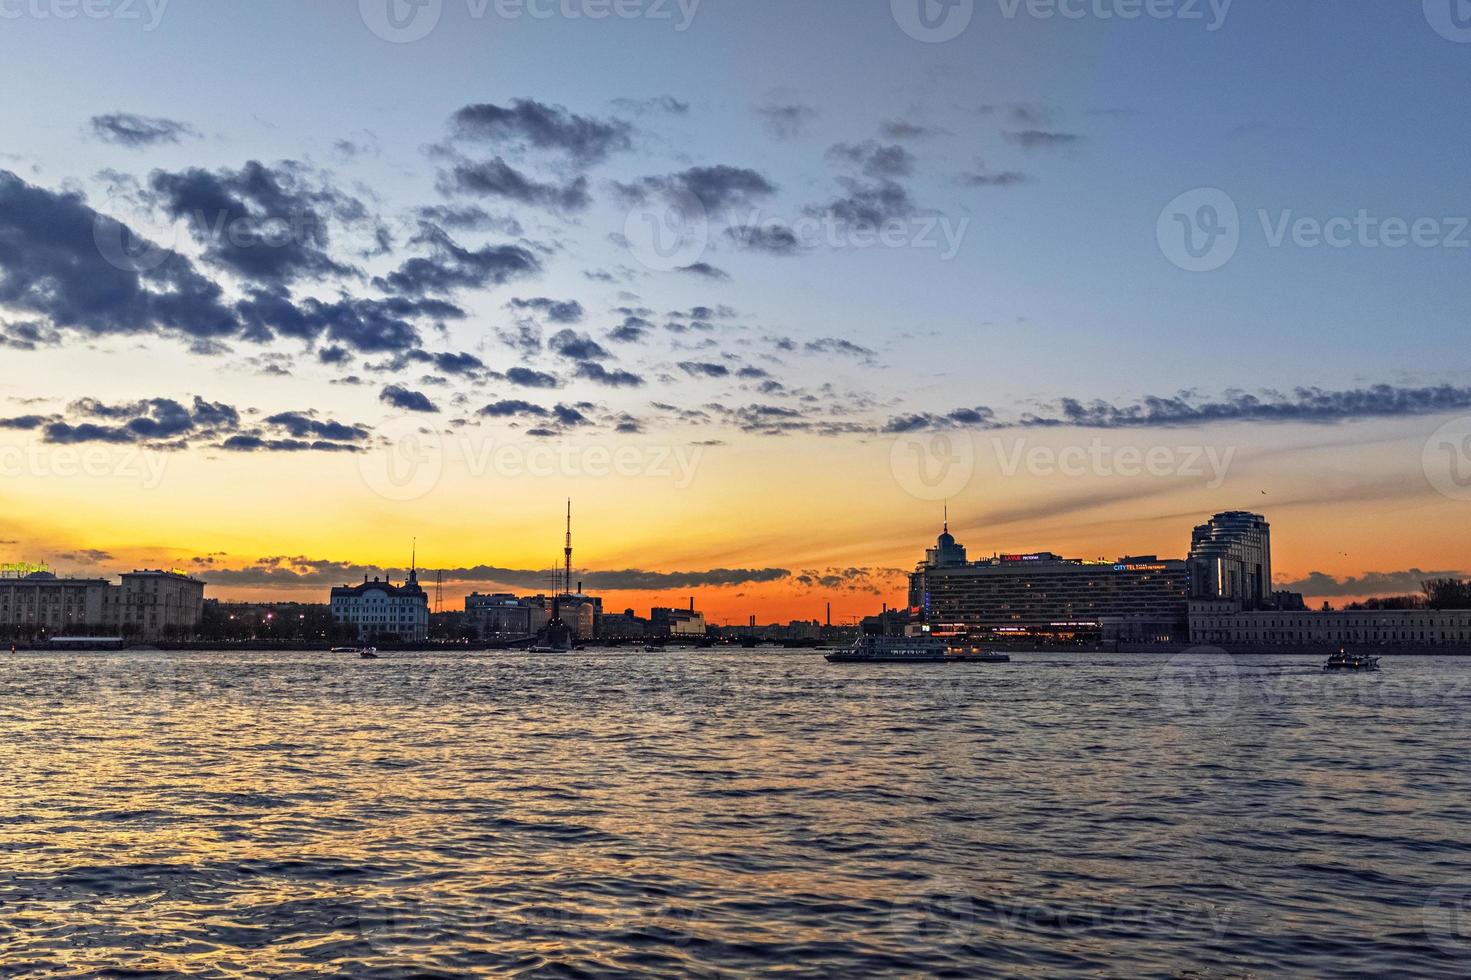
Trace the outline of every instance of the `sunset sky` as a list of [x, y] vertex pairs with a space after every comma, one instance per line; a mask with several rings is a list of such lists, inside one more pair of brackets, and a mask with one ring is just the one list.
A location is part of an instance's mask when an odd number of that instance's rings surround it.
[[636, 0], [606, 1], [102, 2], [70, 19], [55, 0], [0, 5], [0, 51], [13, 94], [0, 105], [0, 558], [97, 576], [145, 566], [191, 569], [216, 597], [325, 601], [329, 586], [406, 567], [414, 539], [427, 577], [443, 568], [449, 605], [470, 590], [538, 591], [559, 556], [565, 499], [574, 498], [578, 576], [613, 609], [696, 602], [716, 621], [861, 616], [903, 601], [904, 576], [939, 532], [943, 505], [972, 556], [1045, 549], [1074, 557], [1185, 556], [1192, 526], [1220, 509], [1254, 509], [1272, 520], [1276, 578], [1318, 601], [1415, 590], [1425, 573], [1471, 570], [1471, 346], [1467, 342], [1471, 135], [1462, 120], [1471, 38], [1435, 1], [1161, 2], [1169, 17], [1114, 17], [1128, 2], [1042, 5], [996, 0]]

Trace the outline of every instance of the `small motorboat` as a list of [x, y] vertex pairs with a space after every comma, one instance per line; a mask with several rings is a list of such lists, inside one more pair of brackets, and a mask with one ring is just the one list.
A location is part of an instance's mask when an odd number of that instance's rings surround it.
[[1342, 648], [1340, 651], [1332, 655], [1324, 666], [1324, 670], [1330, 672], [1372, 672], [1379, 671], [1381, 658], [1368, 656], [1363, 654], [1351, 654]]
[[380, 659], [379, 655], [375, 647], [358, 648], [358, 654], [360, 658], [369, 660], [374, 659]]

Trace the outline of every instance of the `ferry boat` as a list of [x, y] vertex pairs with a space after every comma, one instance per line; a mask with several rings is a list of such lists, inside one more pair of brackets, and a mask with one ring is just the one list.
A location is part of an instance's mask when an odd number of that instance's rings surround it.
[[1324, 671], [1341, 671], [1370, 672], [1379, 671], [1381, 658], [1368, 656], [1363, 654], [1351, 654], [1342, 649], [1330, 657], [1324, 667]]
[[825, 658], [828, 662], [838, 664], [873, 663], [897, 663], [918, 664], [941, 663], [1009, 663], [1011, 658], [1007, 655], [974, 649], [962, 651], [952, 650], [948, 641], [930, 634], [904, 637], [860, 636], [850, 649], [829, 654]]

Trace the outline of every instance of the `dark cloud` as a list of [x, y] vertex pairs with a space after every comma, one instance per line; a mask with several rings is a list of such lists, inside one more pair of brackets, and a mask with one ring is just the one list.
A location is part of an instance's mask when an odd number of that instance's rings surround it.
[[506, 399], [489, 404], [480, 410], [480, 415], [488, 417], [499, 418], [526, 417], [542, 419], [547, 418], [550, 414], [548, 410], [542, 407], [523, 400], [513, 399]]
[[460, 161], [441, 176], [439, 187], [444, 192], [504, 198], [522, 204], [562, 213], [575, 213], [587, 209], [591, 203], [587, 178], [579, 177], [560, 185], [536, 180], [510, 166], [500, 157], [487, 161]]
[[530, 251], [520, 246], [508, 245], [487, 246], [473, 251], [462, 247], [440, 228], [426, 224], [414, 241], [431, 247], [432, 256], [409, 258], [397, 271], [374, 280], [374, 285], [386, 292], [418, 297], [428, 294], [449, 294], [461, 289], [481, 289], [503, 285], [514, 279], [535, 275], [541, 271], [541, 263]]
[[654, 327], [653, 323], [641, 316], [633, 315], [627, 315], [620, 326], [611, 331], [608, 335], [609, 339], [615, 342], [626, 343], [638, 342], [644, 339], [648, 333]]
[[619, 369], [611, 370], [596, 362], [586, 361], [578, 364], [575, 374], [579, 377], [609, 387], [641, 387], [646, 383], [643, 377], [628, 371]]
[[965, 186], [976, 187], [1002, 187], [1013, 186], [1025, 183], [1029, 180], [1026, 174], [1018, 171], [991, 171], [983, 163], [978, 161], [977, 169], [963, 174], [959, 178], [960, 183]]
[[[220, 586], [319, 590], [324, 587], [359, 582], [366, 576], [404, 578], [408, 570], [294, 556], [263, 557], [243, 568], [225, 569], [212, 562], [206, 575], [210, 584]], [[664, 591], [679, 589], [730, 587], [781, 581], [790, 577], [790, 571], [778, 568], [748, 569], [717, 568], [706, 571], [683, 571], [663, 572], [634, 569], [579, 572], [579, 578], [587, 588], [602, 591]], [[494, 584], [520, 590], [542, 590], [545, 586], [545, 569], [514, 569], [491, 566], [474, 566], [442, 570], [444, 581], [457, 584]]]
[[709, 211], [721, 211], [735, 207], [753, 207], [756, 199], [770, 196], [776, 192], [776, 186], [762, 174], [752, 169], [719, 165], [692, 168], [674, 174], [644, 177], [632, 184], [615, 184], [625, 198], [635, 201], [644, 201], [656, 195], [675, 202], [692, 195]]
[[352, 356], [350, 352], [339, 346], [329, 346], [318, 351], [318, 359], [321, 363], [331, 365], [341, 365], [350, 361]]
[[805, 343], [805, 349], [811, 353], [834, 354], [866, 358], [875, 357], [875, 352], [845, 339], [839, 338], [822, 338]]
[[124, 225], [89, 208], [78, 193], [56, 193], [28, 184], [10, 171], [0, 170], [0, 306], [44, 317], [52, 326], [89, 335], [175, 333], [194, 339], [223, 337], [241, 333], [241, 326], [218, 285], [201, 275], [187, 258], [153, 245]]
[[564, 329], [551, 337], [547, 344], [550, 350], [566, 358], [576, 361], [589, 361], [607, 359], [612, 354], [587, 335], [578, 333], [569, 329]]
[[102, 141], [132, 149], [138, 149], [160, 144], [176, 144], [185, 138], [199, 138], [200, 134], [191, 126], [185, 123], [165, 118], [143, 116], [130, 113], [117, 112], [91, 117], [89, 124], [93, 136]]
[[1337, 578], [1317, 571], [1300, 580], [1276, 583], [1277, 588], [1313, 597], [1375, 597], [1417, 594], [1421, 593], [1421, 584], [1427, 580], [1443, 578], [1464, 578], [1466, 573], [1459, 571], [1423, 571], [1417, 568], [1402, 571], [1370, 571], [1356, 577]]
[[70, 404], [65, 415], [44, 418], [40, 426], [43, 442], [54, 444], [102, 443], [139, 445], [170, 451], [210, 445], [234, 451], [357, 451], [371, 433], [364, 427], [319, 420], [310, 412], [289, 412], [271, 416], [255, 426], [244, 426], [241, 411], [227, 404], [208, 401], [196, 396], [190, 405], [166, 398], [153, 398], [131, 403], [111, 404], [85, 397]]
[[154, 171], [149, 178], [149, 198], [173, 219], [184, 222], [190, 234], [204, 249], [205, 261], [263, 286], [284, 286], [303, 279], [314, 280], [351, 276], [358, 270], [330, 256], [330, 221], [368, 221], [365, 205], [311, 178], [306, 169], [289, 161], [273, 168], [252, 160], [239, 170], [223, 169], [211, 172], [198, 168], [177, 172]]
[[743, 225], [737, 224], [725, 229], [724, 234], [731, 241], [743, 249], [779, 256], [790, 256], [798, 254], [802, 249], [798, 238], [790, 228], [782, 225]]
[[286, 412], [273, 415], [263, 420], [265, 425], [278, 429], [295, 439], [317, 439], [335, 442], [363, 442], [372, 434], [366, 427], [359, 425], [350, 425], [331, 420], [322, 420], [307, 412]]
[[1055, 415], [1025, 414], [1021, 424], [1032, 426], [1069, 426], [1107, 428], [1192, 426], [1223, 422], [1287, 422], [1332, 423], [1364, 419], [1418, 416], [1463, 411], [1471, 407], [1471, 387], [1444, 386], [1409, 388], [1381, 384], [1369, 388], [1334, 391], [1303, 387], [1288, 393], [1265, 391], [1255, 394], [1234, 392], [1219, 400], [1204, 400], [1189, 394], [1166, 397], [1147, 396], [1135, 404], [1117, 406], [1101, 401], [1085, 402], [1070, 398], [1060, 399]]
[[701, 261], [687, 266], [680, 267], [675, 271], [715, 281], [728, 281], [731, 277], [727, 272], [709, 263]]
[[581, 322], [585, 315], [584, 307], [576, 300], [557, 301], [543, 296], [528, 299], [514, 298], [507, 304], [510, 308], [522, 311], [531, 311], [544, 316], [552, 322], [568, 324]]
[[506, 380], [515, 385], [522, 387], [542, 389], [553, 389], [560, 386], [560, 381], [555, 375], [523, 367], [514, 367], [505, 372]]
[[827, 155], [830, 159], [857, 167], [867, 176], [875, 178], [893, 178], [910, 176], [914, 170], [915, 158], [908, 150], [898, 144], [884, 145], [871, 140], [860, 144], [840, 143], [830, 148]]
[[906, 188], [895, 181], [887, 179], [872, 181], [843, 177], [837, 180], [844, 191], [843, 196], [822, 207], [808, 208], [807, 213], [817, 216], [830, 216], [845, 225], [878, 226], [893, 220], [908, 218], [914, 214], [915, 206]]
[[794, 103], [770, 102], [756, 107], [754, 111], [768, 132], [778, 140], [788, 140], [803, 135], [809, 123], [817, 117], [818, 111], [810, 106]]
[[1035, 129], [1028, 129], [1017, 131], [1006, 131], [1003, 135], [1005, 139], [1027, 150], [1054, 148], [1077, 144], [1083, 139], [1081, 135], [1072, 133], [1047, 131]]
[[1069, 427], [1107, 429], [1194, 427], [1215, 424], [1246, 423], [1284, 423], [1333, 424], [1379, 418], [1420, 417], [1471, 410], [1471, 387], [1442, 386], [1415, 388], [1378, 385], [1367, 388], [1336, 391], [1302, 387], [1287, 393], [1268, 390], [1254, 394], [1235, 391], [1213, 401], [1188, 392], [1171, 397], [1147, 396], [1133, 404], [1117, 405], [1099, 400], [1087, 402], [1071, 398], [1060, 398], [1051, 411], [1025, 413], [1014, 419], [1001, 419], [988, 407], [965, 408], [946, 414], [923, 413], [892, 418], [884, 425], [885, 431], [911, 431], [927, 428], [976, 427], [992, 429]]
[[727, 366], [715, 363], [686, 361], [678, 364], [679, 368], [687, 374], [693, 377], [724, 378], [729, 376], [730, 370]]
[[380, 401], [400, 410], [424, 413], [436, 413], [440, 410], [427, 396], [422, 393], [394, 385], [385, 387], [380, 395]]
[[453, 231], [492, 231], [511, 236], [520, 237], [525, 233], [520, 221], [508, 216], [494, 215], [475, 205], [454, 206], [450, 205], [421, 206], [416, 212], [419, 220]]
[[668, 95], [640, 99], [622, 98], [614, 100], [612, 104], [622, 111], [637, 113], [643, 115], [659, 113], [682, 116], [688, 114], [691, 108], [690, 103]]
[[582, 167], [601, 162], [612, 153], [630, 149], [632, 126], [619, 119], [598, 119], [571, 113], [561, 106], [554, 106], [527, 99], [517, 99], [507, 107], [490, 104], [467, 105], [456, 112], [451, 120], [456, 139], [517, 148], [529, 147], [544, 151], [561, 152]]
[[880, 134], [887, 139], [906, 141], [913, 141], [925, 139], [947, 134], [948, 131], [941, 128], [922, 125], [905, 120], [888, 120], [880, 123]]

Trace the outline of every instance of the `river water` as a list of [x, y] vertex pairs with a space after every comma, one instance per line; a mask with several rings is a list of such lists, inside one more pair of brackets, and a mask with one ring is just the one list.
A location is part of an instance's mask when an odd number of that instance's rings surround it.
[[270, 977], [785, 973], [792, 976], [1466, 976], [1471, 947], [1471, 660], [1389, 659], [1381, 675], [1323, 675], [1314, 659], [1017, 654], [1009, 666], [829, 667], [816, 652], [587, 653], [568, 655], [396, 655], [371, 663], [323, 653], [132, 653], [0, 655], [0, 975]]

